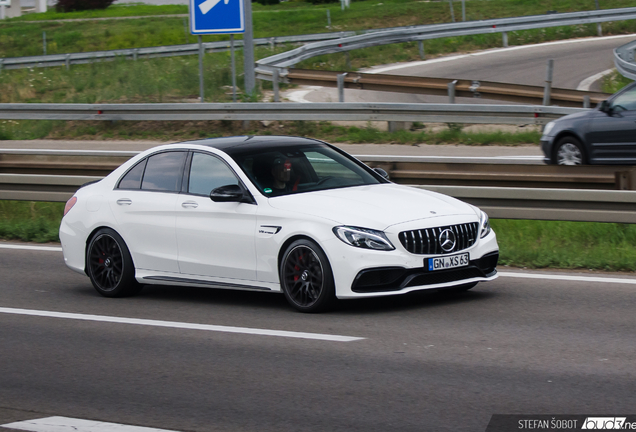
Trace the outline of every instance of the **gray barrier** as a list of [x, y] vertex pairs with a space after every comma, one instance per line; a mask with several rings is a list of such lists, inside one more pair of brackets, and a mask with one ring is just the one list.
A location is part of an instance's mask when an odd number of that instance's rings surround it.
[[496, 19], [434, 25], [428, 25], [397, 29], [390, 29], [328, 41], [310, 43], [295, 49], [257, 61], [257, 78], [271, 80], [274, 69], [278, 69], [279, 77], [284, 78], [287, 68], [296, 64], [303, 60], [321, 55], [349, 51], [357, 49], [382, 45], [439, 38], [481, 34], [500, 33], [507, 36], [507, 32], [561, 26], [586, 24], [636, 19], [636, 8], [623, 8], [619, 9], [598, 10], [558, 14], [552, 14]]
[[[488, 213], [491, 218], [577, 221], [631, 223], [636, 223], [636, 191], [626, 191], [551, 189], [505, 188], [460, 186], [418, 185], [416, 187], [446, 194], [478, 206]], [[21, 200], [63, 202], [69, 199], [82, 184], [101, 179], [94, 176], [66, 176], [15, 174], [0, 174], [0, 200]]]
[[141, 104], [48, 104], [13, 103], [0, 105], [0, 119], [11, 120], [33, 119], [38, 120], [92, 120], [113, 121], [120, 120], [143, 121], [170, 120], [263, 120], [276, 121], [280, 120], [349, 121], [416, 121], [428, 123], [505, 124], [527, 125], [532, 124], [542, 125], [552, 120], [568, 114], [579, 112], [586, 109], [549, 106], [519, 105], [422, 104], [374, 103], [225, 103]]

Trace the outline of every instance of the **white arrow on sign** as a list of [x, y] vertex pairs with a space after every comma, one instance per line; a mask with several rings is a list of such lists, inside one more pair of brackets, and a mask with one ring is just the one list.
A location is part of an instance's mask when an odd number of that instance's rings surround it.
[[[201, 11], [204, 15], [208, 13], [212, 8], [218, 4], [221, 0], [207, 0], [205, 1], [199, 5], [199, 7]], [[229, 3], [229, 0], [224, 0], [224, 3], [227, 4]]]

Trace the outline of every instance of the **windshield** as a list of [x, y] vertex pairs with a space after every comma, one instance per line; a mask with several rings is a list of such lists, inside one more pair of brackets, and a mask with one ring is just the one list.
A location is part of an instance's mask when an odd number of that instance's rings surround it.
[[261, 192], [266, 196], [271, 197], [311, 191], [382, 183], [383, 182], [364, 167], [328, 146], [318, 145], [283, 146], [277, 149], [260, 149], [249, 152], [231, 155], [234, 159]]

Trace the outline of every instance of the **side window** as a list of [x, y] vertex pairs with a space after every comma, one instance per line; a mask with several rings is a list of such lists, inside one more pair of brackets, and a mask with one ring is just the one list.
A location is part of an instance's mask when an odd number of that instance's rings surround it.
[[147, 159], [145, 159], [135, 165], [132, 169], [128, 171], [125, 175], [120, 181], [118, 187], [120, 189], [141, 189], [141, 182], [145, 166], [146, 166]]
[[360, 179], [360, 175], [352, 170], [348, 167], [331, 158], [330, 157], [318, 152], [305, 152], [306, 156], [319, 178], [332, 177], [336, 177], [346, 179]]
[[145, 171], [142, 182], [142, 189], [147, 190], [171, 192], [176, 192], [180, 190], [183, 169], [185, 158], [188, 152], [164, 152], [149, 157], [147, 162]]
[[632, 111], [636, 110], [636, 87], [629, 90], [615, 98], [612, 102], [612, 106], [615, 110], [620, 111], [626, 110], [628, 111]]
[[192, 157], [191, 169], [190, 169], [188, 193], [192, 194], [208, 196], [213, 189], [222, 186], [239, 184], [239, 181], [233, 172], [223, 161], [216, 157], [208, 154], [200, 153], [194, 153]]

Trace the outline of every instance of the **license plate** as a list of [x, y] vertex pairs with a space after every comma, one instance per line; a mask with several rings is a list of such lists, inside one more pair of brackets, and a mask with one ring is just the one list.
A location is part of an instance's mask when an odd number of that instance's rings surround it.
[[447, 269], [461, 267], [469, 265], [469, 254], [467, 253], [460, 254], [451, 256], [447, 256], [436, 258], [431, 258], [427, 259], [428, 263], [428, 270], [431, 271]]

